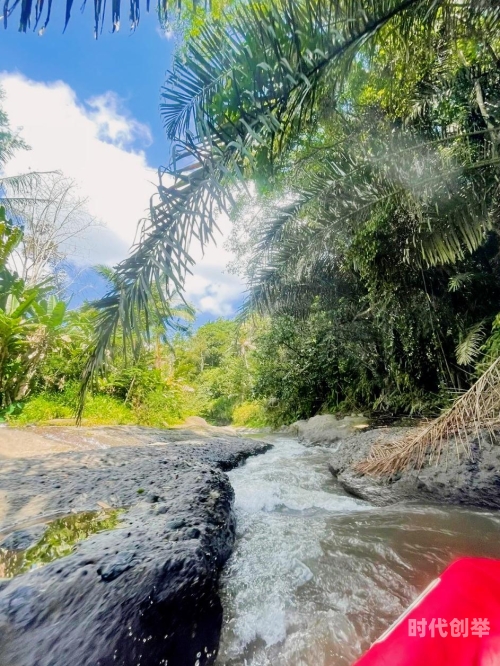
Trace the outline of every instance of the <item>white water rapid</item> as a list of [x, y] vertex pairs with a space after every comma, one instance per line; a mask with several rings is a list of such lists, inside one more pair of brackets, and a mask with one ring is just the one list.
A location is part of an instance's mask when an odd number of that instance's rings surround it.
[[381, 508], [345, 495], [328, 470], [329, 449], [305, 447], [293, 439], [275, 438], [273, 450], [253, 458], [228, 474], [235, 491], [235, 504], [238, 522], [235, 548], [222, 576], [222, 598], [225, 617], [217, 666], [348, 666], [380, 635], [417, 595], [447, 564], [460, 555], [500, 556], [500, 520], [493, 512], [410, 504]]

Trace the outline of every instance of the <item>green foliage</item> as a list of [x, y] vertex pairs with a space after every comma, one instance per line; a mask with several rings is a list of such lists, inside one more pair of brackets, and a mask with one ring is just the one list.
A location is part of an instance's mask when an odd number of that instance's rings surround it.
[[263, 405], [257, 401], [246, 401], [234, 407], [232, 414], [232, 423], [234, 426], [256, 428], [260, 428], [268, 425], [268, 415]]
[[166, 384], [162, 389], [145, 394], [144, 398], [133, 405], [133, 410], [138, 424], [159, 428], [173, 425], [183, 422], [186, 417], [197, 413], [196, 406], [192, 398], [192, 391], [191, 387], [182, 386], [177, 383]]
[[[257, 393], [266, 403], [274, 423], [286, 422], [322, 411], [356, 411], [432, 413], [446, 404], [452, 391], [467, 389], [471, 380], [470, 367], [480, 354], [481, 330], [497, 313], [500, 282], [497, 228], [499, 199], [500, 84], [498, 23], [475, 22], [471, 3], [470, 24], [459, 16], [461, 10], [445, 3], [433, 18], [408, 14], [405, 27], [397, 19], [382, 26], [369, 53], [362, 53], [332, 86], [329, 81], [315, 100], [317, 115], [286, 152], [281, 151], [270, 185], [257, 179], [257, 195], [250, 205], [265, 212], [252, 231], [253, 248], [245, 271], [251, 287], [245, 311], [271, 315], [271, 327], [258, 344]], [[456, 22], [446, 23], [445, 13], [457, 11]]]
[[[0, 171], [2, 171], [5, 165], [14, 155], [19, 149], [24, 149], [27, 147], [20, 137], [15, 134], [11, 129], [9, 123], [8, 118], [4, 111], [0, 108]], [[4, 97], [4, 92], [0, 87], [0, 103]], [[4, 179], [0, 178], [0, 188], [3, 184]]]
[[66, 305], [50, 293], [50, 284], [45, 283], [27, 288], [25, 283], [10, 266], [12, 254], [22, 238], [22, 230], [6, 220], [4, 207], [0, 207], [0, 414], [7, 411], [11, 412], [11, 405], [18, 402], [29, 394], [39, 367], [50, 350], [64, 320]]
[[252, 395], [253, 329], [251, 325], [239, 325], [234, 321], [220, 319], [199, 328], [193, 335], [177, 338], [174, 343], [175, 359], [175, 374], [179, 379], [191, 383], [194, 389], [193, 404], [197, 413], [216, 425], [229, 425], [232, 421], [234, 408]]
[[[22, 407], [22, 411], [17, 415], [8, 419], [12, 423], [23, 425], [41, 424], [61, 419], [67, 419], [69, 423], [73, 423], [76, 409], [78, 394], [78, 383], [68, 384], [63, 391], [47, 391], [34, 396], [28, 400]], [[137, 419], [131, 407], [120, 400], [104, 394], [96, 394], [89, 396], [85, 409], [84, 417], [86, 425], [121, 425], [137, 423]]]
[[351, 413], [356, 412], [432, 414], [443, 400], [440, 392], [441, 370], [439, 366], [439, 347], [426, 337], [418, 341], [418, 317], [407, 323], [406, 337], [401, 322], [393, 321], [400, 328], [389, 330], [386, 322], [377, 322], [370, 318], [353, 320], [348, 302], [341, 308], [327, 313], [316, 306], [307, 318], [299, 321], [286, 315], [272, 317], [269, 329], [258, 339], [255, 392], [264, 402], [270, 423], [279, 425], [325, 412]]
[[32, 397], [27, 403], [22, 406], [22, 411], [14, 418], [7, 420], [20, 425], [30, 425], [47, 422], [57, 419], [72, 419], [73, 415], [72, 407], [68, 402], [66, 396], [57, 394], [45, 394]]
[[[84, 380], [84, 388], [106, 360], [105, 349], [110, 346], [119, 326], [127, 333], [144, 337], [136, 321], [155, 309], [150, 285], [167, 285], [166, 294], [181, 290], [191, 261], [189, 253], [193, 237], [204, 247], [211, 239], [217, 211], [231, 209], [235, 186], [253, 175], [260, 181], [272, 179], [273, 168], [291, 150], [302, 135], [314, 131], [319, 119], [328, 112], [349, 115], [349, 107], [341, 97], [354, 63], [370, 60], [384, 45], [384, 36], [395, 34], [411, 48], [411, 40], [419, 41], [419, 53], [425, 53], [434, 33], [441, 35], [443, 50], [463, 33], [477, 36], [477, 44], [490, 44], [496, 29], [499, 9], [492, 6], [485, 16], [479, 4], [472, 0], [458, 4], [452, 0], [375, 0], [363, 4], [361, 12], [358, 0], [281, 0], [276, 4], [254, 2], [237, 4], [231, 23], [207, 21], [198, 35], [190, 41], [176, 59], [163, 92], [162, 112], [168, 137], [172, 143], [172, 159], [168, 169], [160, 171], [161, 180], [139, 243], [133, 253], [117, 267], [117, 282], [111, 293], [96, 305], [100, 312], [94, 349], [87, 365]], [[170, 318], [167, 298], [163, 305], [165, 317]], [[165, 173], [176, 178], [173, 184], [162, 177]]]
[[473, 363], [481, 353], [481, 343], [484, 338], [485, 321], [480, 321], [472, 326], [457, 346], [456, 350], [457, 364], [467, 366]]
[[[323, 411], [357, 411], [431, 413], [445, 404], [451, 392], [467, 388], [478, 356], [496, 353], [500, 268], [498, 244], [498, 214], [500, 199], [500, 4], [493, 2], [441, 0], [375, 0], [361, 4], [356, 0], [281, 0], [277, 3], [247, 2], [235, 6], [231, 21], [207, 20], [178, 53], [163, 92], [162, 113], [173, 156], [168, 169], [161, 170], [158, 190], [135, 251], [110, 276], [110, 292], [93, 307], [92, 327], [96, 335], [84, 352], [82, 400], [88, 387], [122, 402], [143, 422], [166, 423], [189, 413], [199, 413], [217, 425], [254, 418], [249, 404], [262, 404], [267, 419], [277, 424]], [[235, 211], [235, 199], [251, 179], [256, 195], [253, 202], [263, 214], [253, 217], [245, 247], [249, 298], [246, 311], [266, 318], [255, 330], [220, 321], [173, 338], [173, 354], [166, 353], [166, 326], [176, 322], [175, 300], [184, 285], [193, 237], [204, 247], [211, 240], [217, 211]], [[70, 342], [68, 371], [53, 360], [40, 384], [59, 390], [81, 363]], [[482, 329], [495, 320], [492, 336], [481, 349]], [[125, 339], [121, 349], [115, 346], [117, 336]]]
[[486, 372], [493, 362], [500, 357], [500, 314], [497, 314], [493, 321], [490, 334], [481, 349], [482, 355], [476, 365], [476, 375], [479, 376]]
[[[168, 343], [157, 342], [152, 350], [144, 351], [135, 361], [119, 347], [114, 348], [107, 372], [98, 378], [93, 392], [88, 396], [82, 418], [85, 425], [124, 424], [137, 424], [162, 428], [181, 423], [187, 416], [200, 415], [217, 425], [232, 424], [234, 409], [251, 396], [253, 384], [252, 367], [253, 361], [252, 326], [238, 326], [235, 321], [219, 320], [203, 326], [193, 333], [179, 333]], [[92, 328], [96, 312], [84, 306], [81, 310], [68, 312], [51, 350], [39, 367], [34, 382], [36, 394], [6, 416], [11, 423], [24, 424], [55, 422], [60, 419], [73, 421], [79, 398], [79, 377], [85, 361], [85, 352], [92, 338]], [[249, 413], [245, 417], [245, 409], [238, 417], [242, 423], [247, 420], [249, 425], [261, 423], [263, 416], [248, 402]]]

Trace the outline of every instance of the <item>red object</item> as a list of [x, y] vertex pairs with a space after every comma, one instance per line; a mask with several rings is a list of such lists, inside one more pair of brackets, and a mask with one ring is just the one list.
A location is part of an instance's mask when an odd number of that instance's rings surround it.
[[354, 666], [500, 666], [500, 561], [488, 559], [462, 558], [451, 564], [422, 594], [385, 634], [378, 639], [361, 659]]

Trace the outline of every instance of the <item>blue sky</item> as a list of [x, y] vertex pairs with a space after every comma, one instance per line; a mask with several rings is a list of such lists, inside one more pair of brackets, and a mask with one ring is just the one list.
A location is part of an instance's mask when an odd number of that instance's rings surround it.
[[[8, 167], [12, 172], [59, 169], [77, 182], [84, 196], [88, 197], [90, 210], [107, 228], [94, 231], [86, 246], [86, 254], [75, 258], [74, 281], [72, 286], [73, 304], [80, 302], [83, 297], [96, 297], [102, 289], [102, 283], [93, 277], [87, 266], [97, 263], [113, 264], [125, 257], [134, 237], [137, 222], [148, 205], [149, 196], [153, 193], [157, 167], [168, 163], [169, 151], [159, 112], [160, 92], [167, 70], [171, 67], [175, 42], [161, 31], [155, 13], [143, 13], [137, 30], [131, 34], [125, 21], [128, 9], [124, 3], [121, 32], [111, 34], [109, 20], [98, 40], [93, 37], [93, 12], [90, 3], [83, 15], [75, 7], [69, 26], [63, 35], [63, 4], [55, 1], [53, 16], [44, 35], [17, 32], [17, 15], [10, 16], [9, 30], [0, 29], [0, 83], [6, 94], [3, 106], [9, 115], [11, 124], [31, 146], [32, 150], [15, 158]], [[223, 238], [201, 258], [201, 253], [194, 253], [200, 260], [193, 276], [187, 280], [187, 296], [200, 312], [198, 323], [221, 316], [232, 316], [241, 300], [242, 284], [236, 277], [226, 274], [225, 265], [232, 257], [223, 247], [230, 223], [222, 221]]]
[[[37, 81], [48, 81], [61, 80], [68, 83], [82, 101], [111, 90], [121, 97], [134, 117], [151, 128], [154, 141], [146, 150], [148, 161], [155, 166], [166, 162], [168, 155], [167, 144], [163, 130], [159, 111], [160, 91], [167, 70], [171, 67], [175, 40], [162, 36], [156, 14], [143, 12], [139, 28], [134, 32], [130, 32], [125, 20], [119, 32], [111, 34], [108, 19], [98, 40], [94, 40], [92, 6], [90, 2], [83, 14], [75, 6], [70, 23], [63, 34], [63, 2], [54, 2], [53, 16], [42, 38], [33, 32], [23, 34], [16, 31], [17, 13], [10, 17], [8, 30], [0, 30], [0, 69], [12, 72], [18, 71], [30, 79]], [[123, 10], [127, 13], [127, 6], [124, 2]]]

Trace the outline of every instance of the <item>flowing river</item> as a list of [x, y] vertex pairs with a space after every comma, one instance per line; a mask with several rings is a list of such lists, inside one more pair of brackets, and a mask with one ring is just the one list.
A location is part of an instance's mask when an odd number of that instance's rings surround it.
[[346, 495], [328, 471], [329, 450], [317, 447], [307, 448], [292, 438], [276, 438], [273, 449], [228, 473], [234, 489], [238, 524], [236, 546], [222, 576], [222, 599], [225, 615], [218, 661], [218, 666], [348, 666], [396, 619], [407, 606], [447, 564], [460, 555], [500, 556], [500, 518], [497, 513], [448, 507], [410, 504], [381, 508]]

